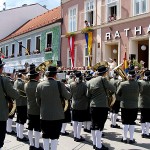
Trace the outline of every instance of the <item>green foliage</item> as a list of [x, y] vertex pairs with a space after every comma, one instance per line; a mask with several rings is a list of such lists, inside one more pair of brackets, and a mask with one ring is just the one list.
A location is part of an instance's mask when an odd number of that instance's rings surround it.
[[65, 36], [66, 38], [71, 37], [76, 35], [77, 34], [73, 32], [69, 32], [68, 34], [67, 32]]
[[135, 59], [133, 59], [133, 64], [134, 66], [138, 66], [139, 68], [140, 70], [142, 66], [141, 63], [140, 63]]
[[91, 27], [87, 27], [83, 29], [82, 28], [81, 33], [85, 34], [84, 33], [92, 32], [94, 29]]

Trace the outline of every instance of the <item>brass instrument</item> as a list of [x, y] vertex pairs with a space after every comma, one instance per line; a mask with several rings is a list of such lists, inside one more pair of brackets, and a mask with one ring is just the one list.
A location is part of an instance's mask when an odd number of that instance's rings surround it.
[[34, 69], [38, 72], [39, 71], [41, 71], [45, 72], [47, 67], [51, 65], [53, 62], [53, 60], [48, 60], [42, 63], [37, 67]]
[[94, 71], [96, 71], [98, 67], [104, 65], [106, 67], [110, 66], [109, 65], [107, 61], [102, 61], [97, 63], [92, 67]]
[[144, 76], [145, 69], [143, 69], [139, 71], [138, 76], [139, 74], [139, 79], [141, 79], [142, 80]]
[[121, 69], [122, 64], [119, 65], [112, 70], [115, 71], [121, 76], [121, 77], [123, 81], [126, 81], [128, 79], [126, 74], [122, 68]]

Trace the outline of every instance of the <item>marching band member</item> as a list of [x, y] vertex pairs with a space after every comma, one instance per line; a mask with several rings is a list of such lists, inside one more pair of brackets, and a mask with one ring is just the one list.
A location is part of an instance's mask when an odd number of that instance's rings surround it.
[[[43, 149], [39, 146], [40, 133], [41, 131], [40, 124], [40, 109], [36, 102], [36, 96], [35, 98], [36, 89], [39, 79], [39, 73], [35, 71], [35, 65], [33, 64], [30, 65], [30, 70], [28, 74], [29, 81], [26, 83], [24, 87], [26, 95], [27, 95], [27, 106], [28, 122], [28, 135], [30, 146], [29, 150], [39, 150]], [[34, 129], [35, 142], [33, 142], [33, 131]]]
[[[6, 92], [8, 96], [9, 96], [14, 99], [18, 99], [19, 98], [19, 94], [18, 93], [13, 87], [9, 79], [3, 76], [1, 76], [1, 75], [3, 71], [3, 66], [5, 65], [1, 60], [0, 58], [0, 86], [3, 86], [3, 88], [0, 88], [0, 111], [1, 109], [0, 116], [0, 150], [2, 150], [3, 144], [4, 146], [4, 142], [6, 131], [6, 122], [8, 118], [8, 112], [9, 112], [8, 108], [9, 110], [8, 106], [8, 102], [5, 96], [5, 93]], [[4, 93], [4, 88], [5, 90], [5, 91]], [[3, 81], [3, 85], [2, 83]]]
[[140, 93], [139, 103], [139, 107], [141, 111], [141, 120], [142, 136], [141, 134], [142, 138], [150, 138], [149, 130], [150, 126], [150, 114], [149, 116], [150, 112], [150, 91], [149, 93], [150, 85], [150, 70], [146, 70], [144, 74], [144, 76], [143, 80], [139, 80], [139, 81], [143, 87], [143, 91], [141, 92]]
[[102, 144], [101, 142], [102, 132], [104, 128], [105, 123], [107, 119], [109, 107], [108, 109], [108, 101], [105, 90], [110, 90], [111, 92], [115, 92], [115, 88], [106, 78], [108, 70], [108, 68], [103, 65], [101, 66], [99, 66], [97, 70], [99, 74], [98, 74], [99, 76], [95, 78], [94, 78], [87, 82], [88, 92], [88, 96], [90, 99], [90, 104], [91, 118], [92, 122], [91, 131], [93, 143], [93, 148], [95, 148], [97, 150], [108, 150], [108, 148], [103, 145]]
[[[58, 85], [58, 81], [56, 80], [57, 68], [53, 66], [49, 66], [48, 69], [47, 73], [46, 71], [47, 78], [46, 80], [38, 84], [37, 87], [36, 94], [37, 102], [40, 107], [41, 128], [42, 132], [43, 142], [44, 150], [49, 150], [49, 139], [51, 139], [51, 150], [55, 150], [57, 149], [57, 145], [61, 130], [62, 125], [62, 121], [64, 118], [64, 112], [61, 101], [59, 89]], [[69, 91], [68, 92], [65, 86], [62, 82], [60, 82], [61, 86], [61, 93], [64, 99], [65, 98], [66, 100], [70, 99], [71, 95]]]
[[[111, 108], [110, 110], [111, 114], [110, 117], [111, 115], [110, 119], [111, 117], [111, 127], [114, 128], [119, 128], [121, 127], [117, 124], [116, 123], [117, 118], [120, 107], [120, 102], [119, 98], [115, 93], [116, 96], [116, 100], [114, 104]], [[110, 81], [116, 88], [117, 89], [119, 85], [120, 82], [119, 78], [118, 80], [119, 75], [115, 70], [114, 72], [112, 80], [111, 78]]]
[[73, 123], [74, 137], [74, 141], [79, 142], [86, 140], [81, 136], [80, 137], [81, 132], [82, 124], [85, 120], [88, 109], [88, 105], [89, 101], [88, 97], [86, 95], [87, 91], [87, 87], [85, 83], [81, 81], [83, 80], [82, 75], [80, 71], [76, 71], [75, 75], [76, 77], [75, 81], [70, 84], [70, 86], [72, 97], [72, 106], [71, 104], [72, 110], [72, 117]]
[[[84, 132], [91, 133], [91, 121], [90, 108], [90, 100], [88, 106], [88, 111], [86, 117], [86, 121], [82, 124], [84, 124]], [[87, 82], [92, 79], [92, 76], [89, 75], [85, 77], [85, 82]]]
[[127, 133], [129, 130], [130, 136], [129, 144], [134, 144], [135, 142], [135, 140], [133, 138], [134, 135], [135, 121], [137, 118], [138, 108], [138, 104], [139, 92], [143, 91], [142, 90], [142, 88], [141, 84], [136, 81], [135, 82], [135, 78], [136, 74], [134, 70], [129, 70], [128, 76], [128, 80], [120, 83], [119, 87], [117, 91], [117, 94], [120, 96], [121, 100], [120, 104], [121, 108], [121, 115], [123, 127], [123, 138], [121, 140], [122, 142], [127, 143]]
[[23, 74], [21, 73], [25, 73], [25, 71], [23, 68], [22, 70], [18, 70], [17, 78], [15, 82], [14, 83], [14, 88], [18, 91], [20, 95], [19, 99], [16, 99], [16, 107], [17, 105], [16, 110], [17, 118], [16, 123], [17, 139], [19, 141], [25, 142], [29, 140], [27, 138], [23, 136], [24, 124], [26, 123], [27, 119], [27, 99], [26, 95], [24, 91], [24, 85], [25, 83], [23, 79]]
[[[62, 127], [61, 130], [61, 134], [62, 136], [66, 136], [70, 134], [67, 132], [66, 131], [67, 123], [70, 123], [71, 121], [71, 101], [69, 98], [68, 102], [68, 106], [65, 111], [64, 113], [65, 117], [63, 121]], [[70, 91], [70, 85], [68, 84], [66, 79], [62, 79], [62, 81], [65, 85], [68, 91]]]
[[[15, 107], [14, 110], [12, 110], [14, 105], [16, 105], [16, 102], [12, 100], [11, 106], [9, 106], [9, 114], [7, 122], [6, 130], [7, 134], [12, 135], [16, 135], [16, 132], [12, 130], [12, 127], [13, 119], [15, 115]], [[13, 87], [14, 83], [14, 82], [12, 78], [11, 79], [11, 74], [9, 73], [7, 73], [6, 76], [10, 81], [12, 84]]]

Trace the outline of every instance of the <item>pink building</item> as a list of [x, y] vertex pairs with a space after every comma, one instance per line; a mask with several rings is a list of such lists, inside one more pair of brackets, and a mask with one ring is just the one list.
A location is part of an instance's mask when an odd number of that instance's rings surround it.
[[81, 30], [86, 27], [84, 21], [87, 20], [90, 26], [94, 29], [93, 31], [92, 54], [91, 53], [92, 61], [92, 65], [100, 61], [105, 60], [109, 60], [109, 58], [116, 59], [119, 65], [123, 60], [126, 51], [127, 54], [127, 59], [132, 58], [130, 59], [136, 58], [138, 61], [143, 60], [145, 63], [145, 67], [150, 68], [150, 51], [149, 49], [150, 39], [149, 35], [150, 31], [150, 0], [127, 0], [129, 1], [124, 0], [62, 0], [62, 16], [64, 20], [62, 27], [62, 32], [61, 55], [62, 65], [66, 67], [70, 67], [71, 65], [68, 40], [65, 36], [66, 33], [75, 32], [75, 67], [84, 66], [89, 66], [89, 60], [88, 51], [84, 34], [81, 33]]

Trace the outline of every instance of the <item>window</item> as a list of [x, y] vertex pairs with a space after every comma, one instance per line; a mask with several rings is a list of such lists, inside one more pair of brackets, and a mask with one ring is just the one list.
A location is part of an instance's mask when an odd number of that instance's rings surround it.
[[39, 50], [40, 52], [40, 45], [41, 41], [40, 36], [37, 36], [36, 39], [36, 50]]
[[92, 26], [93, 26], [94, 22], [94, 1], [92, 0], [88, 0], [86, 3], [86, 8], [85, 6], [86, 10], [86, 17], [85, 18], [87, 22], [88, 20], [89, 25]]
[[89, 66], [90, 64], [89, 59], [88, 50], [87, 46], [85, 46], [84, 53], [84, 58], [83, 56], [84, 60], [84, 66]]
[[8, 57], [8, 46], [6, 46], [5, 49], [5, 55], [7, 59]]
[[110, 3], [112, 3], [118, 1], [116, 0], [107, 0], [108, 5]]
[[147, 4], [148, 6], [147, 1], [148, 0], [134, 0], [134, 15], [138, 15], [146, 12], [147, 10]]
[[119, 4], [118, 0], [107, 0], [107, 16], [108, 22], [115, 21], [118, 17], [119, 19], [118, 15], [119, 17]]
[[12, 44], [12, 54], [16, 53], [15, 52], [15, 44]]
[[77, 8], [75, 7], [71, 8], [69, 10], [69, 19], [68, 17], [69, 23], [69, 30], [68, 28], [69, 32], [72, 32], [77, 31]]
[[19, 42], [19, 51], [18, 56], [22, 56], [22, 42]]
[[45, 51], [47, 52], [48, 51], [52, 51], [52, 33], [48, 33], [47, 36], [47, 40], [46, 47]]
[[70, 53], [70, 49], [68, 52], [68, 58], [67, 67], [71, 68], [72, 65]]
[[[27, 39], [27, 50], [25, 54], [28, 55], [30, 54], [31, 48], [31, 39]], [[28, 52], [27, 53], [27, 51], [28, 51]]]

